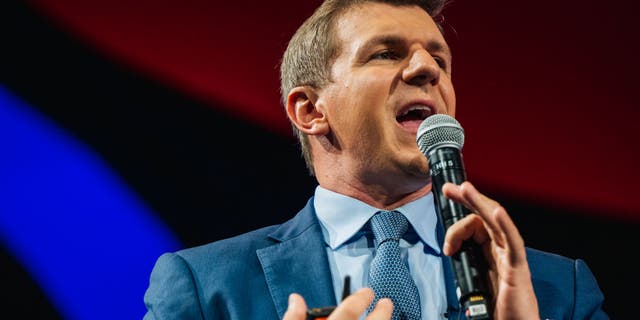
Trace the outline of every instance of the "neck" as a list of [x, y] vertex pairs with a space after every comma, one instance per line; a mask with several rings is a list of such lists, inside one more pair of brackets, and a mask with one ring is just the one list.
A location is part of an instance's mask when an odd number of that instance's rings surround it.
[[332, 180], [332, 182], [318, 178], [319, 184], [324, 188], [359, 200], [378, 209], [389, 210], [395, 209], [426, 195], [431, 191], [431, 183], [428, 182], [416, 188], [411, 189], [398, 192], [400, 190], [405, 188], [391, 188], [381, 185], [366, 185], [360, 182], [356, 183], [350, 183], [347, 181], [340, 181]]

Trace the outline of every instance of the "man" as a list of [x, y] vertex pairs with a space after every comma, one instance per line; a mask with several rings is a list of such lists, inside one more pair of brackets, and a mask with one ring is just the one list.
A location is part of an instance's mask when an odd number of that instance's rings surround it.
[[[462, 241], [470, 238], [483, 246], [489, 265], [494, 298], [494, 319], [607, 319], [601, 308], [603, 297], [592, 274], [584, 263], [525, 248], [518, 231], [506, 212], [499, 204], [481, 194], [468, 182], [459, 187], [448, 183], [442, 191], [448, 198], [461, 203], [475, 213], [456, 223], [442, 237], [433, 205], [427, 160], [417, 147], [415, 140], [418, 126], [427, 115], [437, 113], [455, 116], [455, 96], [451, 79], [451, 53], [434, 18], [441, 9], [444, 1], [341, 1], [327, 0], [300, 28], [291, 40], [283, 59], [281, 69], [283, 98], [287, 113], [299, 137], [307, 165], [319, 183], [314, 196], [295, 217], [282, 225], [269, 227], [203, 246], [163, 255], [155, 266], [145, 298], [148, 311], [144, 319], [306, 319], [306, 308], [335, 305], [339, 302], [343, 276], [351, 276], [355, 293], [342, 301], [331, 315], [331, 319], [357, 319], [365, 315], [370, 319], [412, 318], [431, 319], [458, 318], [462, 312], [456, 296], [450, 265], [446, 257], [459, 250]], [[413, 296], [415, 313], [409, 317], [400, 298], [380, 294], [374, 299], [374, 293], [368, 286], [377, 249], [373, 221], [382, 211], [399, 213], [409, 227], [399, 244], [404, 265], [417, 291]]]

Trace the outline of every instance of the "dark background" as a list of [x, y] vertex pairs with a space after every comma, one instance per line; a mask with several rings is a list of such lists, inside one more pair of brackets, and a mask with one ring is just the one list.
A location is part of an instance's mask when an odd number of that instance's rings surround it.
[[[1, 30], [0, 85], [94, 151], [133, 191], [174, 234], [182, 247], [195, 246], [288, 219], [303, 206], [316, 184], [307, 174], [279, 102], [277, 66], [286, 41], [319, 2], [279, 1], [275, 3], [182, 1], [179, 5], [146, 1], [131, 3], [114, 1], [8, 1], [0, 5]], [[636, 91], [638, 68], [638, 29], [633, 2], [566, 1], [550, 4], [499, 0], [454, 2], [444, 12], [445, 34], [454, 54], [454, 78], [458, 99], [458, 117], [468, 136], [464, 152], [469, 179], [508, 209], [529, 246], [586, 261], [596, 276], [605, 295], [605, 309], [612, 318], [631, 318], [635, 309], [630, 291], [638, 286], [632, 262], [640, 218], [636, 203], [640, 173], [636, 166], [640, 150], [635, 129], [639, 113]], [[17, 253], [5, 246], [0, 255], [3, 312], [42, 318], [82, 318], [56, 302]], [[139, 295], [140, 310], [121, 310], [122, 318], [142, 318], [142, 290]], [[16, 207], [0, 212], [7, 219], [22, 212]], [[104, 297], [105, 308], [121, 297]], [[86, 295], [99, 297], [99, 287]], [[3, 156], [12, 157], [9, 149]]]

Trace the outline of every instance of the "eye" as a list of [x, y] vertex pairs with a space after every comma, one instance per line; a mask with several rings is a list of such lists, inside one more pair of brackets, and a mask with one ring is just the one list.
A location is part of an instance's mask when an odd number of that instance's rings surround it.
[[447, 64], [446, 60], [442, 58], [437, 56], [433, 56], [433, 58], [441, 69], [446, 69], [447, 65]]
[[373, 54], [370, 58], [370, 60], [394, 60], [398, 59], [398, 54], [391, 50], [384, 50]]

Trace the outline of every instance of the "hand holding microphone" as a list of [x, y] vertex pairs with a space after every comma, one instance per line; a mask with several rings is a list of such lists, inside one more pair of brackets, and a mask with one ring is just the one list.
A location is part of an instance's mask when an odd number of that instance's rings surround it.
[[438, 114], [425, 119], [418, 130], [417, 139], [418, 146], [429, 161], [432, 189], [436, 206], [436, 211], [446, 231], [444, 253], [451, 257], [460, 302], [469, 319], [538, 319], [538, 307], [531, 280], [523, 240], [514, 224], [504, 209], [496, 202], [479, 193], [471, 183], [467, 182], [461, 151], [464, 141], [464, 133], [459, 123], [450, 116]]

